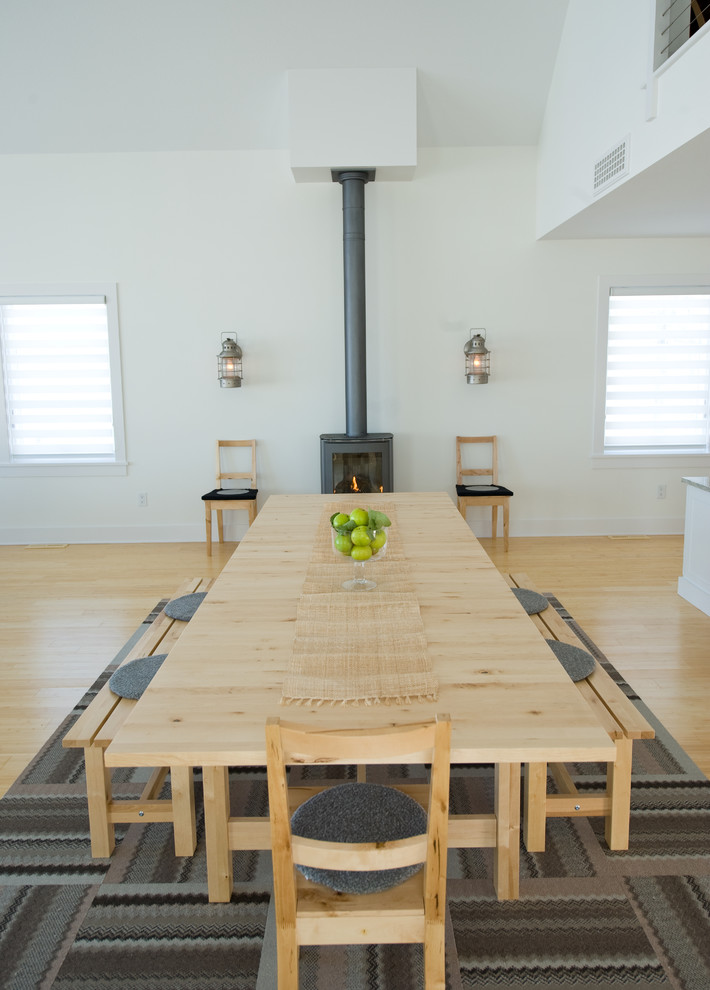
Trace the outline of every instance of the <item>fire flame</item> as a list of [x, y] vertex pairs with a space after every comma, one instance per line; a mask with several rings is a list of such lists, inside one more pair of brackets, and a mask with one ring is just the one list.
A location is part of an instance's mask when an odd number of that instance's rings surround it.
[[351, 490], [354, 492], [359, 492], [360, 490], [357, 484], [357, 480], [354, 474], [352, 478]]

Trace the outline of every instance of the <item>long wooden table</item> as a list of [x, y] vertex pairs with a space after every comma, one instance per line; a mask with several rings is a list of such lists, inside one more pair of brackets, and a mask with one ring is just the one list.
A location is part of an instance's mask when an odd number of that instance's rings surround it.
[[411, 567], [411, 583], [417, 597], [433, 669], [439, 681], [439, 700], [386, 707], [281, 706], [282, 684], [292, 652], [296, 614], [317, 526], [325, 505], [338, 500], [332, 495], [271, 495], [182, 636], [106, 752], [107, 766], [199, 766], [203, 768], [209, 898], [214, 901], [229, 901], [232, 889], [232, 849], [269, 848], [268, 820], [237, 820], [229, 816], [228, 767], [265, 765], [265, 720], [272, 715], [329, 726], [381, 724], [383, 720], [412, 721], [447, 712], [452, 717], [452, 762], [496, 765], [494, 814], [452, 817], [449, 838], [451, 847], [480, 846], [494, 848], [494, 885], [501, 900], [519, 896], [520, 768], [525, 762], [614, 761], [615, 750], [609, 739], [454, 506], [447, 493], [398, 493], [361, 496], [363, 506], [393, 511], [397, 534]]

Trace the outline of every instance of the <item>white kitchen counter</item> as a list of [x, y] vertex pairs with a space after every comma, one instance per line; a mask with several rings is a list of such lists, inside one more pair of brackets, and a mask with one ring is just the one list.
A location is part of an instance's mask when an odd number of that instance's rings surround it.
[[687, 485], [684, 539], [683, 574], [678, 580], [678, 594], [710, 617], [710, 477], [685, 477], [681, 480]]

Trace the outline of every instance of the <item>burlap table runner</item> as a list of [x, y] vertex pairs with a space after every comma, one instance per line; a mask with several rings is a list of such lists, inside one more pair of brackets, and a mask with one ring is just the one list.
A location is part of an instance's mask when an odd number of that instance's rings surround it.
[[395, 510], [388, 505], [387, 512], [391, 519], [385, 557], [367, 562], [366, 567], [378, 587], [370, 591], [346, 591], [341, 584], [353, 575], [353, 564], [349, 558], [334, 553], [329, 516], [343, 508], [343, 501], [325, 506], [318, 527], [297, 612], [293, 652], [283, 687], [282, 704], [400, 704], [420, 700], [436, 700], [439, 684], [432, 672], [419, 606], [409, 578], [409, 566], [398, 539]]

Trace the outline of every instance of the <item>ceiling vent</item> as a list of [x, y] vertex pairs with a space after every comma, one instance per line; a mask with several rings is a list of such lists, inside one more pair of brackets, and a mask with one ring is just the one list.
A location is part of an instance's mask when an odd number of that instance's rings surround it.
[[594, 170], [593, 192], [595, 196], [602, 192], [621, 178], [629, 173], [629, 137], [627, 136], [595, 163]]

